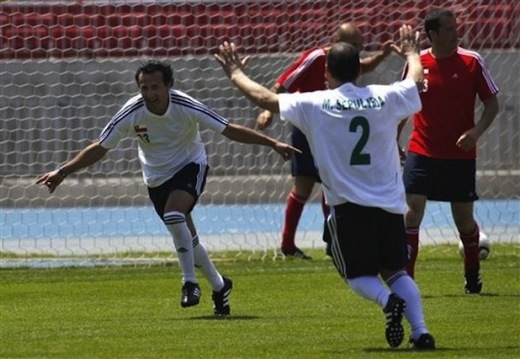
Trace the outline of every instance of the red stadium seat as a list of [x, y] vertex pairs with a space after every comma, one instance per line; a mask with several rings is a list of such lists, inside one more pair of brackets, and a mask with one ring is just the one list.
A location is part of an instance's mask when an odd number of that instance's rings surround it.
[[[500, 46], [503, 47], [513, 46], [513, 37], [507, 35], [513, 33], [512, 26], [510, 22], [485, 19], [478, 19], [480, 20], [465, 24], [464, 36], [462, 37], [463, 46], [470, 48], [486, 47], [488, 48], [497, 47], [497, 39], [501, 39]], [[518, 38], [517, 40], [516, 39], [518, 45]]]
[[[330, 35], [336, 25], [326, 20], [336, 15], [337, 7], [334, 2], [287, 2], [267, 0], [263, 2], [246, 1], [237, 3], [202, 3], [183, 2], [167, 4], [136, 3], [120, 4], [73, 4], [5, 2], [0, 5], [0, 58], [35, 58], [49, 56], [120, 56], [202, 54], [212, 53], [223, 39], [230, 39], [250, 52], [298, 51], [330, 41]], [[366, 51], [377, 50], [380, 43], [390, 38], [396, 38], [398, 29], [402, 22], [413, 21], [423, 17], [427, 6], [443, 6], [442, 0], [420, 1], [403, 0], [397, 8], [394, 0], [364, 0], [355, 4], [344, 16], [345, 21], [354, 21], [365, 35]], [[458, 3], [454, 8], [457, 14], [465, 15], [461, 27], [462, 43], [473, 47], [506, 48], [519, 46], [512, 20], [515, 10], [512, 3], [495, 0], [484, 0], [469, 8], [463, 7], [463, 3]], [[423, 24], [411, 24], [420, 29]]]
[[172, 26], [167, 25], [161, 26], [155, 26], [149, 25], [143, 29], [143, 45], [147, 54], [156, 56], [173, 55], [179, 55], [184, 47], [188, 46], [187, 31], [186, 27], [182, 25]]

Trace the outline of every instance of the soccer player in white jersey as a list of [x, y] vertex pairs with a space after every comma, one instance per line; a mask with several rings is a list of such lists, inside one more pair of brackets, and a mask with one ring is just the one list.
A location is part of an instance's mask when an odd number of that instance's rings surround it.
[[306, 136], [321, 176], [327, 205], [332, 208], [328, 221], [332, 237], [332, 257], [338, 272], [357, 294], [380, 305], [386, 317], [385, 336], [390, 347], [398, 347], [404, 339], [403, 314], [411, 325], [411, 343], [413, 348], [421, 350], [435, 349], [435, 342], [425, 323], [419, 288], [405, 270], [407, 256], [405, 236], [404, 217], [407, 207], [401, 173], [399, 153], [396, 145], [397, 127], [403, 115], [411, 115], [421, 109], [419, 90], [423, 84], [423, 71], [419, 58], [419, 35], [405, 24], [400, 29], [401, 45], [394, 49], [408, 59], [409, 71], [406, 79], [388, 86], [376, 85], [357, 87], [355, 81], [360, 72], [359, 52], [348, 43], [338, 43], [332, 46], [327, 56], [326, 78], [330, 89], [306, 93], [276, 94], [248, 78], [241, 69], [241, 62], [234, 44], [223, 43], [215, 57], [234, 84], [255, 104], [274, 113], [280, 113], [280, 117], [298, 127]]
[[37, 183], [45, 185], [52, 194], [58, 185], [69, 175], [102, 159], [109, 150], [116, 147], [124, 138], [136, 138], [138, 143], [138, 155], [142, 169], [143, 178], [156, 211], [172, 236], [182, 273], [182, 286], [181, 307], [196, 306], [200, 300], [201, 292], [196, 275], [195, 266], [200, 269], [213, 288], [214, 315], [230, 315], [229, 297], [232, 287], [232, 281], [219, 273], [210, 259], [204, 246], [199, 241], [196, 229], [190, 214], [204, 188], [208, 171], [207, 155], [199, 133], [199, 125], [221, 133], [229, 139], [244, 143], [257, 144], [271, 147], [286, 160], [290, 159], [294, 151], [298, 151], [293, 147], [245, 127], [232, 123], [190, 96], [172, 88], [174, 83], [173, 72], [169, 65], [155, 61], [150, 61], [137, 70], [135, 77], [140, 93], [129, 100], [115, 115], [102, 131], [98, 140], [88, 146], [72, 159], [55, 170], [42, 175], [37, 179]]

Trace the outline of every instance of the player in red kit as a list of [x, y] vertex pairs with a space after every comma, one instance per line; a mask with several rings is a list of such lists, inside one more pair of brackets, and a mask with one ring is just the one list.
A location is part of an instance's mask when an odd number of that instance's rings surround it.
[[[474, 201], [478, 200], [476, 189], [476, 142], [494, 120], [499, 110], [497, 96], [498, 90], [481, 56], [475, 52], [458, 47], [456, 17], [450, 10], [437, 8], [428, 12], [425, 19], [425, 31], [432, 47], [421, 52], [421, 61], [424, 69], [425, 87], [421, 94], [422, 110], [413, 116], [413, 128], [409, 144], [408, 153], [404, 168], [404, 179], [409, 209], [405, 217], [409, 255], [408, 272], [413, 278], [419, 243], [419, 228], [424, 215], [427, 200], [450, 202], [452, 215], [464, 248], [465, 292], [479, 294], [482, 289], [479, 258], [479, 227], [474, 218]], [[475, 103], [477, 95], [485, 107], [479, 120], [475, 123]]]
[[[294, 184], [288, 196], [282, 232], [280, 254], [284, 256], [291, 256], [303, 259], [312, 259], [295, 245], [295, 233], [305, 205], [311, 194], [316, 182], [322, 183], [306, 138], [300, 130], [293, 126], [291, 132], [291, 139], [294, 146], [302, 150], [302, 154], [298, 154], [291, 160], [291, 173], [294, 179]], [[325, 69], [327, 52], [332, 45], [327, 45], [305, 51], [295, 62], [291, 64], [279, 78], [271, 89], [276, 93], [309, 92], [326, 89]], [[351, 23], [344, 23], [339, 26], [332, 38], [332, 42], [345, 42], [351, 44], [360, 52], [364, 46], [360, 31]], [[387, 41], [382, 45], [382, 49], [371, 56], [361, 60], [362, 72], [369, 72], [375, 69], [392, 51], [392, 41]], [[257, 125], [259, 129], [264, 129], [270, 125], [273, 116], [270, 111], [264, 111], [257, 117]], [[324, 234], [323, 239], [327, 244], [327, 254], [330, 254], [329, 238], [327, 226], [324, 226]], [[325, 218], [329, 213], [328, 207], [324, 203], [322, 196], [322, 208]]]

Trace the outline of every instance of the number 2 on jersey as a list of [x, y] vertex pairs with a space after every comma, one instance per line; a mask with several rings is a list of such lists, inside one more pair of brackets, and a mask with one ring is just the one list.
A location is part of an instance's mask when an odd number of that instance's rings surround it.
[[360, 116], [357, 116], [351, 119], [349, 130], [350, 132], [357, 133], [359, 127], [361, 130], [361, 135], [352, 152], [350, 160], [350, 165], [369, 165], [371, 162], [371, 157], [369, 153], [363, 153], [363, 150], [368, 140], [370, 132], [370, 128], [368, 120], [364, 117]]

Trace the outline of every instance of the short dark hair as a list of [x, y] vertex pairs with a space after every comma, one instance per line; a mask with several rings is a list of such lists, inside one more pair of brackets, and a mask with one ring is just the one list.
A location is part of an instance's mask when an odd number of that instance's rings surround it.
[[155, 60], [151, 60], [140, 66], [137, 70], [135, 75], [135, 79], [138, 84], [138, 78], [141, 73], [146, 74], [151, 74], [157, 72], [161, 72], [164, 84], [168, 86], [173, 86], [174, 82], [173, 73], [171, 66], [165, 63]]
[[359, 54], [355, 47], [353, 45], [343, 42], [338, 42], [331, 47], [328, 53], [327, 60], [327, 67], [330, 74], [335, 80], [342, 82], [353, 82], [358, 76], [360, 72], [361, 66]]
[[455, 17], [454, 13], [448, 9], [440, 8], [433, 8], [426, 14], [425, 18], [424, 29], [427, 36], [431, 41], [431, 39], [428, 31], [435, 30], [437, 33], [441, 25], [441, 19], [445, 17]]

